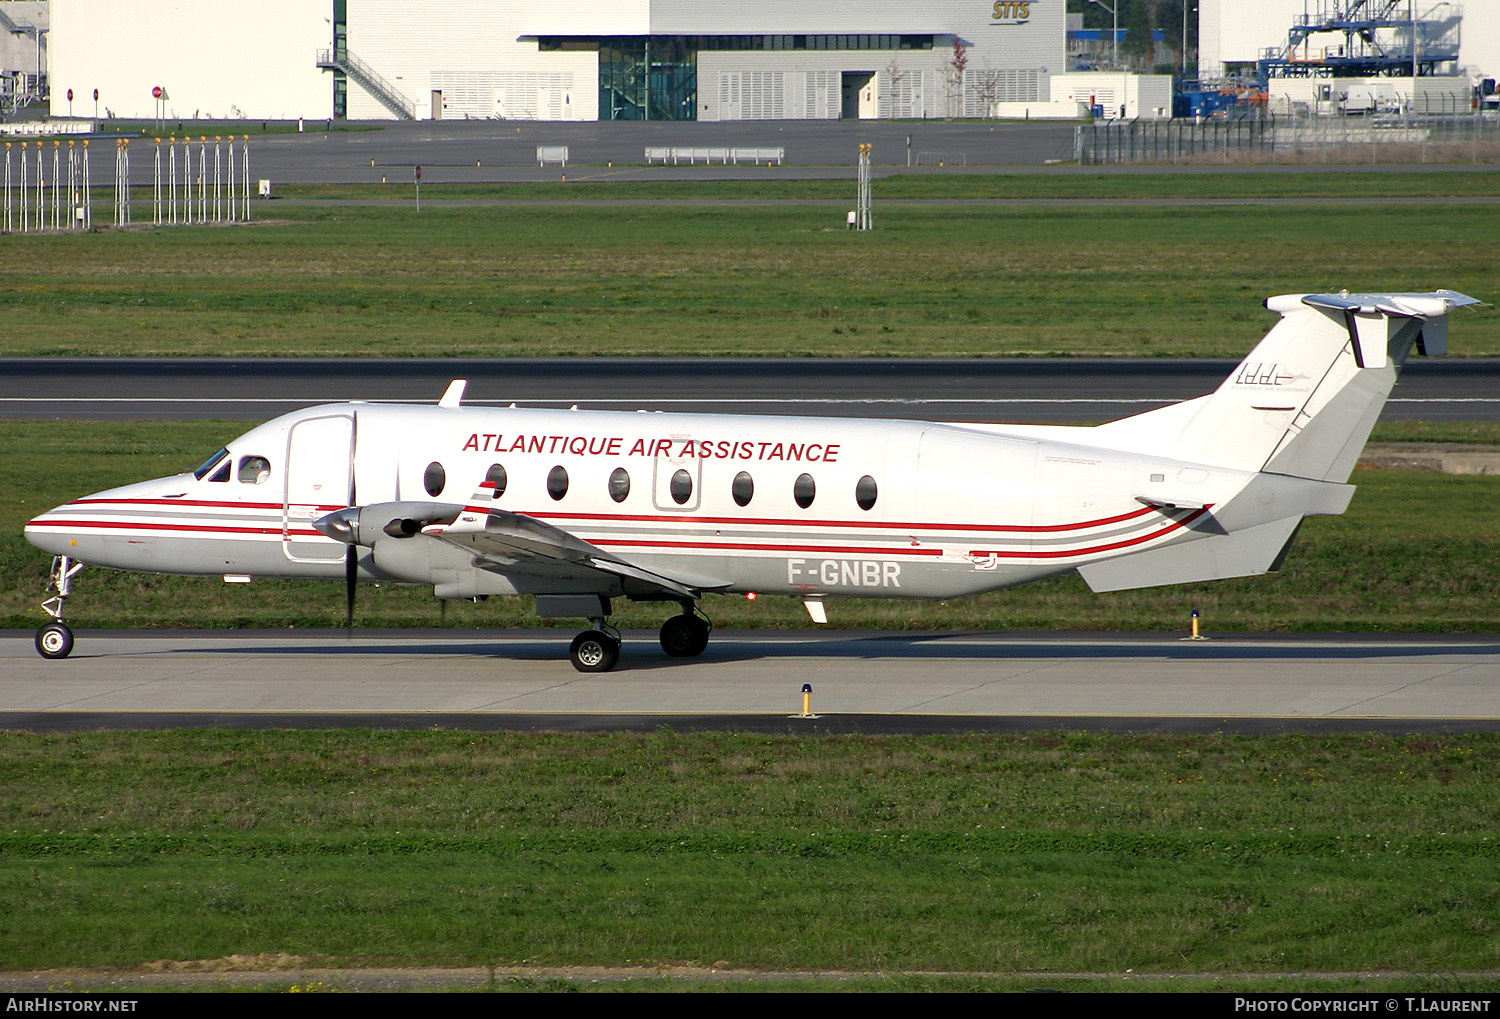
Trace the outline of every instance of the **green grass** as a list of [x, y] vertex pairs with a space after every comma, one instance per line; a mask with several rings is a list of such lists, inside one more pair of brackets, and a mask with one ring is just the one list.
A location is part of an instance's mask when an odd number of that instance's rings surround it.
[[[1097, 171], [1020, 169], [1002, 173], [970, 173], [959, 170], [896, 173], [872, 181], [872, 201], [1135, 200], [1217, 200], [1258, 199], [1493, 198], [1500, 194], [1500, 170], [1366, 172], [1319, 168], [1317, 172], [1272, 173], [1213, 168], [1191, 172], [1161, 173], [1148, 170], [1119, 174]], [[552, 182], [487, 184], [423, 182], [423, 200], [626, 201], [774, 201], [815, 202], [852, 201], [851, 181], [779, 179], [780, 170], [767, 167], [760, 176], [731, 181], [641, 181], [606, 179], [614, 171], [599, 167], [576, 167]], [[378, 199], [414, 200], [414, 183], [407, 175], [386, 184], [279, 184], [274, 191], [281, 198], [356, 201]], [[149, 193], [136, 188], [137, 201], [149, 200]]]
[[326, 965], [691, 965], [764, 969], [1113, 973], [1494, 972], [1500, 969], [1500, 849], [1491, 779], [1500, 761], [1500, 740], [1492, 736], [1380, 737], [1093, 736], [789, 737], [746, 735], [176, 731], [63, 735], [0, 733], [0, 969], [139, 965], [148, 961], [284, 952]]
[[[829, 618], [835, 627], [913, 629], [1045, 629], [1184, 630], [1190, 610], [1198, 607], [1207, 630], [1304, 631], [1331, 630], [1465, 632], [1500, 632], [1500, 604], [1495, 600], [1494, 565], [1500, 555], [1494, 513], [1500, 478], [1361, 470], [1353, 478], [1359, 489], [1346, 515], [1308, 519], [1282, 571], [1270, 576], [1095, 595], [1075, 575], [953, 602], [831, 600]], [[40, 511], [103, 488], [170, 474], [192, 466], [246, 426], [235, 422], [0, 422], [0, 476], [0, 626], [36, 627], [46, 620], [39, 607], [50, 558], [21, 537], [22, 524]], [[68, 611], [72, 626], [267, 627], [343, 625], [343, 595], [338, 585], [261, 579], [247, 588], [208, 578], [177, 578], [92, 570], [81, 575]], [[366, 626], [450, 626], [470, 628], [537, 626], [530, 599], [496, 597], [482, 604], [436, 602], [428, 588], [365, 587], [359, 593], [359, 622]], [[721, 628], [777, 628], [808, 626], [805, 610], [796, 599], [710, 596], [703, 607]], [[1378, 427], [1375, 441], [1462, 441], [1500, 444], [1500, 426], [1490, 424], [1398, 422]], [[655, 629], [664, 618], [662, 605], [619, 603], [613, 621], [621, 627]]]
[[[1158, 201], [1129, 205], [878, 204], [873, 233], [845, 232], [842, 206], [760, 205], [713, 200], [689, 203], [442, 206], [416, 212], [409, 206], [257, 204], [258, 225], [109, 231], [89, 235], [13, 236], [0, 299], [0, 355], [471, 356], [559, 355], [798, 356], [1242, 356], [1271, 324], [1260, 303], [1269, 294], [1307, 290], [1451, 288], [1492, 300], [1493, 237], [1500, 236], [1500, 204], [1336, 205], [1318, 209], [1174, 204], [1165, 191]], [[1455, 316], [1451, 344], [1458, 355], [1500, 355], [1500, 311], [1482, 306]], [[1124, 177], [1088, 182], [1096, 194], [1132, 195], [1142, 181]], [[1340, 191], [1339, 175], [1294, 177], [1295, 186]], [[1450, 174], [1455, 185], [1495, 187], [1494, 174]], [[1040, 178], [995, 178], [1010, 188], [1038, 187]], [[1186, 176], [1189, 192], [1217, 179]], [[977, 197], [995, 183], [973, 178]]]

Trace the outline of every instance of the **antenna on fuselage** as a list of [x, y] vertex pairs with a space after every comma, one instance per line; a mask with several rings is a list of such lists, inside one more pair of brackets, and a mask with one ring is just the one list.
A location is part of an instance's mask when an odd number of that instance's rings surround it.
[[445, 408], [456, 408], [460, 407], [467, 383], [467, 379], [454, 379], [449, 384], [439, 401], [438, 406]]

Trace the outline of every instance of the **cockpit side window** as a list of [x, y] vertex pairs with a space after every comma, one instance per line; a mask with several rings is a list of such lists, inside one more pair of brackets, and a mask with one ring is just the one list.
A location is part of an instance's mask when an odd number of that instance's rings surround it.
[[228, 482], [230, 475], [233, 462], [233, 458], [225, 458], [222, 462], [209, 478], [208, 481], [221, 483]]
[[197, 468], [193, 472], [196, 479], [203, 480], [218, 463], [223, 459], [228, 456], [228, 452], [227, 448], [221, 448], [205, 461]]
[[238, 478], [241, 483], [252, 484], [260, 484], [267, 480], [270, 474], [270, 464], [266, 457], [252, 455], [242, 457], [239, 462]]

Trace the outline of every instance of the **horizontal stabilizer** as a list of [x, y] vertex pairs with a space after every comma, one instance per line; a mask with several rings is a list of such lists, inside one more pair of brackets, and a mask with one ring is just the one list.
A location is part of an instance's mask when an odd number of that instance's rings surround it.
[[1302, 519], [1298, 515], [1219, 535], [1145, 551], [1079, 567], [1078, 572], [1095, 593], [1258, 575], [1275, 569]]

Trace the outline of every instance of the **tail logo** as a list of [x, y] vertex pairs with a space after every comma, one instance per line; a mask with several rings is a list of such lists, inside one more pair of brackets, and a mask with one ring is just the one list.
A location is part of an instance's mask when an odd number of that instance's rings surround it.
[[1273, 387], [1288, 386], [1296, 382], [1310, 378], [1306, 373], [1294, 373], [1281, 363], [1251, 362], [1241, 363], [1234, 379], [1235, 384], [1240, 386]]

